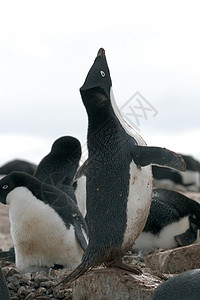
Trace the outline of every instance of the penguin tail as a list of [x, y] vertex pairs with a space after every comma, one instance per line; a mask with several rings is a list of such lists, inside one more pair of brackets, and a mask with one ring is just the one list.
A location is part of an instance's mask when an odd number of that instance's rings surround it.
[[88, 247], [83, 255], [81, 263], [67, 276], [60, 282], [56, 285], [62, 284], [61, 283], [65, 284], [70, 283], [77, 279], [81, 276], [88, 272], [93, 268], [99, 265], [105, 261], [106, 261], [105, 257], [105, 253], [108, 253], [103, 249], [93, 245], [92, 247]]
[[93, 266], [88, 262], [84, 262], [84, 261], [82, 262], [67, 276], [60, 282], [58, 284], [59, 286], [62, 282], [62, 284], [72, 283], [75, 280], [79, 278], [81, 276], [88, 272]]

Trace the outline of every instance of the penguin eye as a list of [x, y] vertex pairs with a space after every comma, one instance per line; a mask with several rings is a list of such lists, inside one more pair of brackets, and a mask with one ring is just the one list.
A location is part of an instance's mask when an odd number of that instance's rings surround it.
[[105, 77], [105, 72], [104, 71], [100, 71], [101, 76], [104, 77]]
[[7, 189], [8, 187], [8, 185], [5, 185], [1, 188], [3, 189]]

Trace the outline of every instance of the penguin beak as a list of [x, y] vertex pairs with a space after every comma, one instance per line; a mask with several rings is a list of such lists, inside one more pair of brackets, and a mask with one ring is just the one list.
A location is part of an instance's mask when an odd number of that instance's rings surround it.
[[99, 56], [103, 58], [105, 58], [105, 50], [102, 48], [100, 48], [97, 54], [97, 56]]

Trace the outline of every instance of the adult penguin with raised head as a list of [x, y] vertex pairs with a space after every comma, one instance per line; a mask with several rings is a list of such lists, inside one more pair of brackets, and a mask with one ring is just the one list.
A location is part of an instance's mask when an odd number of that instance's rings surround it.
[[53, 144], [50, 153], [45, 156], [39, 163], [35, 172], [33, 176], [39, 180], [48, 184], [55, 186], [60, 189], [67, 194], [76, 202], [76, 198], [74, 193], [74, 189], [72, 185], [74, 177], [78, 168], [81, 155], [82, 151], [81, 150], [81, 146], [79, 140], [74, 137], [70, 136], [64, 136], [57, 139]]
[[0, 202], [10, 205], [9, 209], [9, 213], [11, 225], [11, 233], [13, 240], [15, 249], [16, 265], [18, 268], [26, 271], [37, 271], [58, 265], [74, 268], [78, 265], [81, 260], [83, 253], [87, 246], [87, 227], [84, 219], [77, 206], [72, 199], [63, 192], [55, 187], [41, 182], [32, 176], [21, 172], [12, 172], [0, 181]]
[[[80, 90], [81, 96], [88, 115], [88, 133], [87, 138], [88, 152], [89, 156], [86, 169], [86, 196], [87, 220], [89, 232], [89, 244], [83, 256], [81, 264], [70, 274], [62, 281], [65, 283], [74, 280], [87, 271], [92, 268], [103, 263], [121, 268], [128, 269], [122, 262], [121, 258], [132, 246], [135, 240], [143, 229], [147, 218], [151, 202], [152, 188], [152, 181], [151, 164], [157, 164], [172, 167], [181, 170], [185, 170], [185, 164], [181, 157], [173, 152], [162, 148], [154, 147], [147, 147], [143, 139], [126, 124], [122, 118], [113, 98], [111, 88], [112, 84], [104, 50], [101, 47], [83, 85]], [[140, 273], [136, 268], [135, 273]]]

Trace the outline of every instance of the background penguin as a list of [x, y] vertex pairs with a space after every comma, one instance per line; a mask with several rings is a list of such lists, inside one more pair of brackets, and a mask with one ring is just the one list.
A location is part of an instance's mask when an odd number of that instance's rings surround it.
[[[176, 154], [168, 150], [156, 147], [146, 147], [143, 139], [128, 127], [120, 117], [111, 94], [111, 80], [107, 64], [104, 50], [100, 49], [92, 67], [87, 76], [84, 84], [80, 90], [83, 102], [87, 111], [88, 117], [88, 134], [87, 139], [89, 158], [86, 173], [86, 191], [87, 221], [89, 232], [89, 245], [85, 252], [81, 263], [70, 275], [65, 278], [64, 282], [72, 281], [93, 267], [98, 265], [104, 263], [127, 269], [125, 265], [121, 263], [121, 257], [132, 247], [133, 243], [143, 229], [147, 218], [151, 201], [152, 187], [152, 177], [150, 164], [154, 163], [165, 165], [183, 170], [185, 167], [184, 161]], [[140, 273], [136, 269], [135, 272]]]
[[147, 221], [142, 233], [140, 235], [136, 240], [133, 246], [133, 249], [149, 250], [159, 248], [164, 249], [168, 249], [180, 246], [184, 246], [196, 242], [200, 241], [199, 235], [200, 223], [200, 204], [194, 200], [187, 197], [182, 194], [177, 192], [164, 189], [154, 189], [153, 191], [151, 207]]
[[191, 156], [181, 154], [186, 164], [186, 170], [184, 173], [176, 170], [173, 170], [166, 168], [155, 166], [152, 167], [152, 169], [154, 180], [154, 186], [159, 187], [163, 187], [173, 189], [175, 189], [175, 184], [181, 185], [188, 190], [197, 192], [200, 191], [200, 162]]
[[[53, 143], [52, 148], [50, 153], [43, 158], [35, 169], [34, 176], [39, 180], [46, 183], [57, 187], [66, 193], [73, 200], [77, 203], [77, 202], [72, 184], [73, 179], [78, 167], [81, 154], [81, 147], [80, 143], [76, 138], [69, 136], [63, 136], [58, 139]], [[14, 249], [12, 246], [9, 251], [0, 251], [0, 259], [8, 259], [11, 261], [15, 261], [15, 256]], [[19, 167], [23, 165], [17, 163], [11, 166]]]
[[28, 268], [39, 267], [52, 267], [56, 264], [66, 266], [73, 268], [79, 263], [82, 257], [83, 253], [87, 246], [87, 228], [83, 217], [74, 201], [63, 192], [55, 187], [41, 182], [32, 176], [19, 172], [12, 172], [0, 181], [0, 202], [10, 205], [9, 211], [11, 226], [11, 234], [14, 242], [16, 261], [16, 265], [19, 269], [32, 271]]
[[200, 298], [200, 269], [195, 269], [183, 273], [169, 279], [163, 283], [158, 286], [155, 290], [152, 297], [152, 300], [199, 300]]
[[76, 138], [69, 136], [61, 137], [54, 142], [51, 149], [51, 152], [42, 159], [39, 164], [34, 174], [34, 177], [41, 181], [55, 186], [63, 191], [68, 195], [76, 202], [76, 198], [74, 193], [74, 189], [72, 185], [73, 180], [76, 172], [78, 168], [81, 155], [81, 147], [80, 143]]
[[10, 161], [0, 167], [0, 174], [3, 175], [8, 175], [10, 172], [15, 171], [20, 171], [31, 175], [35, 172], [36, 166], [36, 165], [27, 161], [18, 159], [16, 159], [11, 161]]
[[199, 190], [200, 192], [200, 162], [191, 156], [189, 155], [182, 155], [183, 158], [186, 164], [186, 172], [185, 172], [181, 174], [182, 178], [183, 185], [190, 189], [189, 190], [198, 192]]
[[11, 299], [9, 294], [9, 290], [8, 290], [4, 275], [2, 270], [0, 266], [0, 300], [9, 300]]
[[79, 209], [85, 218], [86, 216], [86, 170], [88, 162], [88, 160], [86, 160], [80, 167], [75, 175], [73, 184], [74, 190], [75, 195]]

